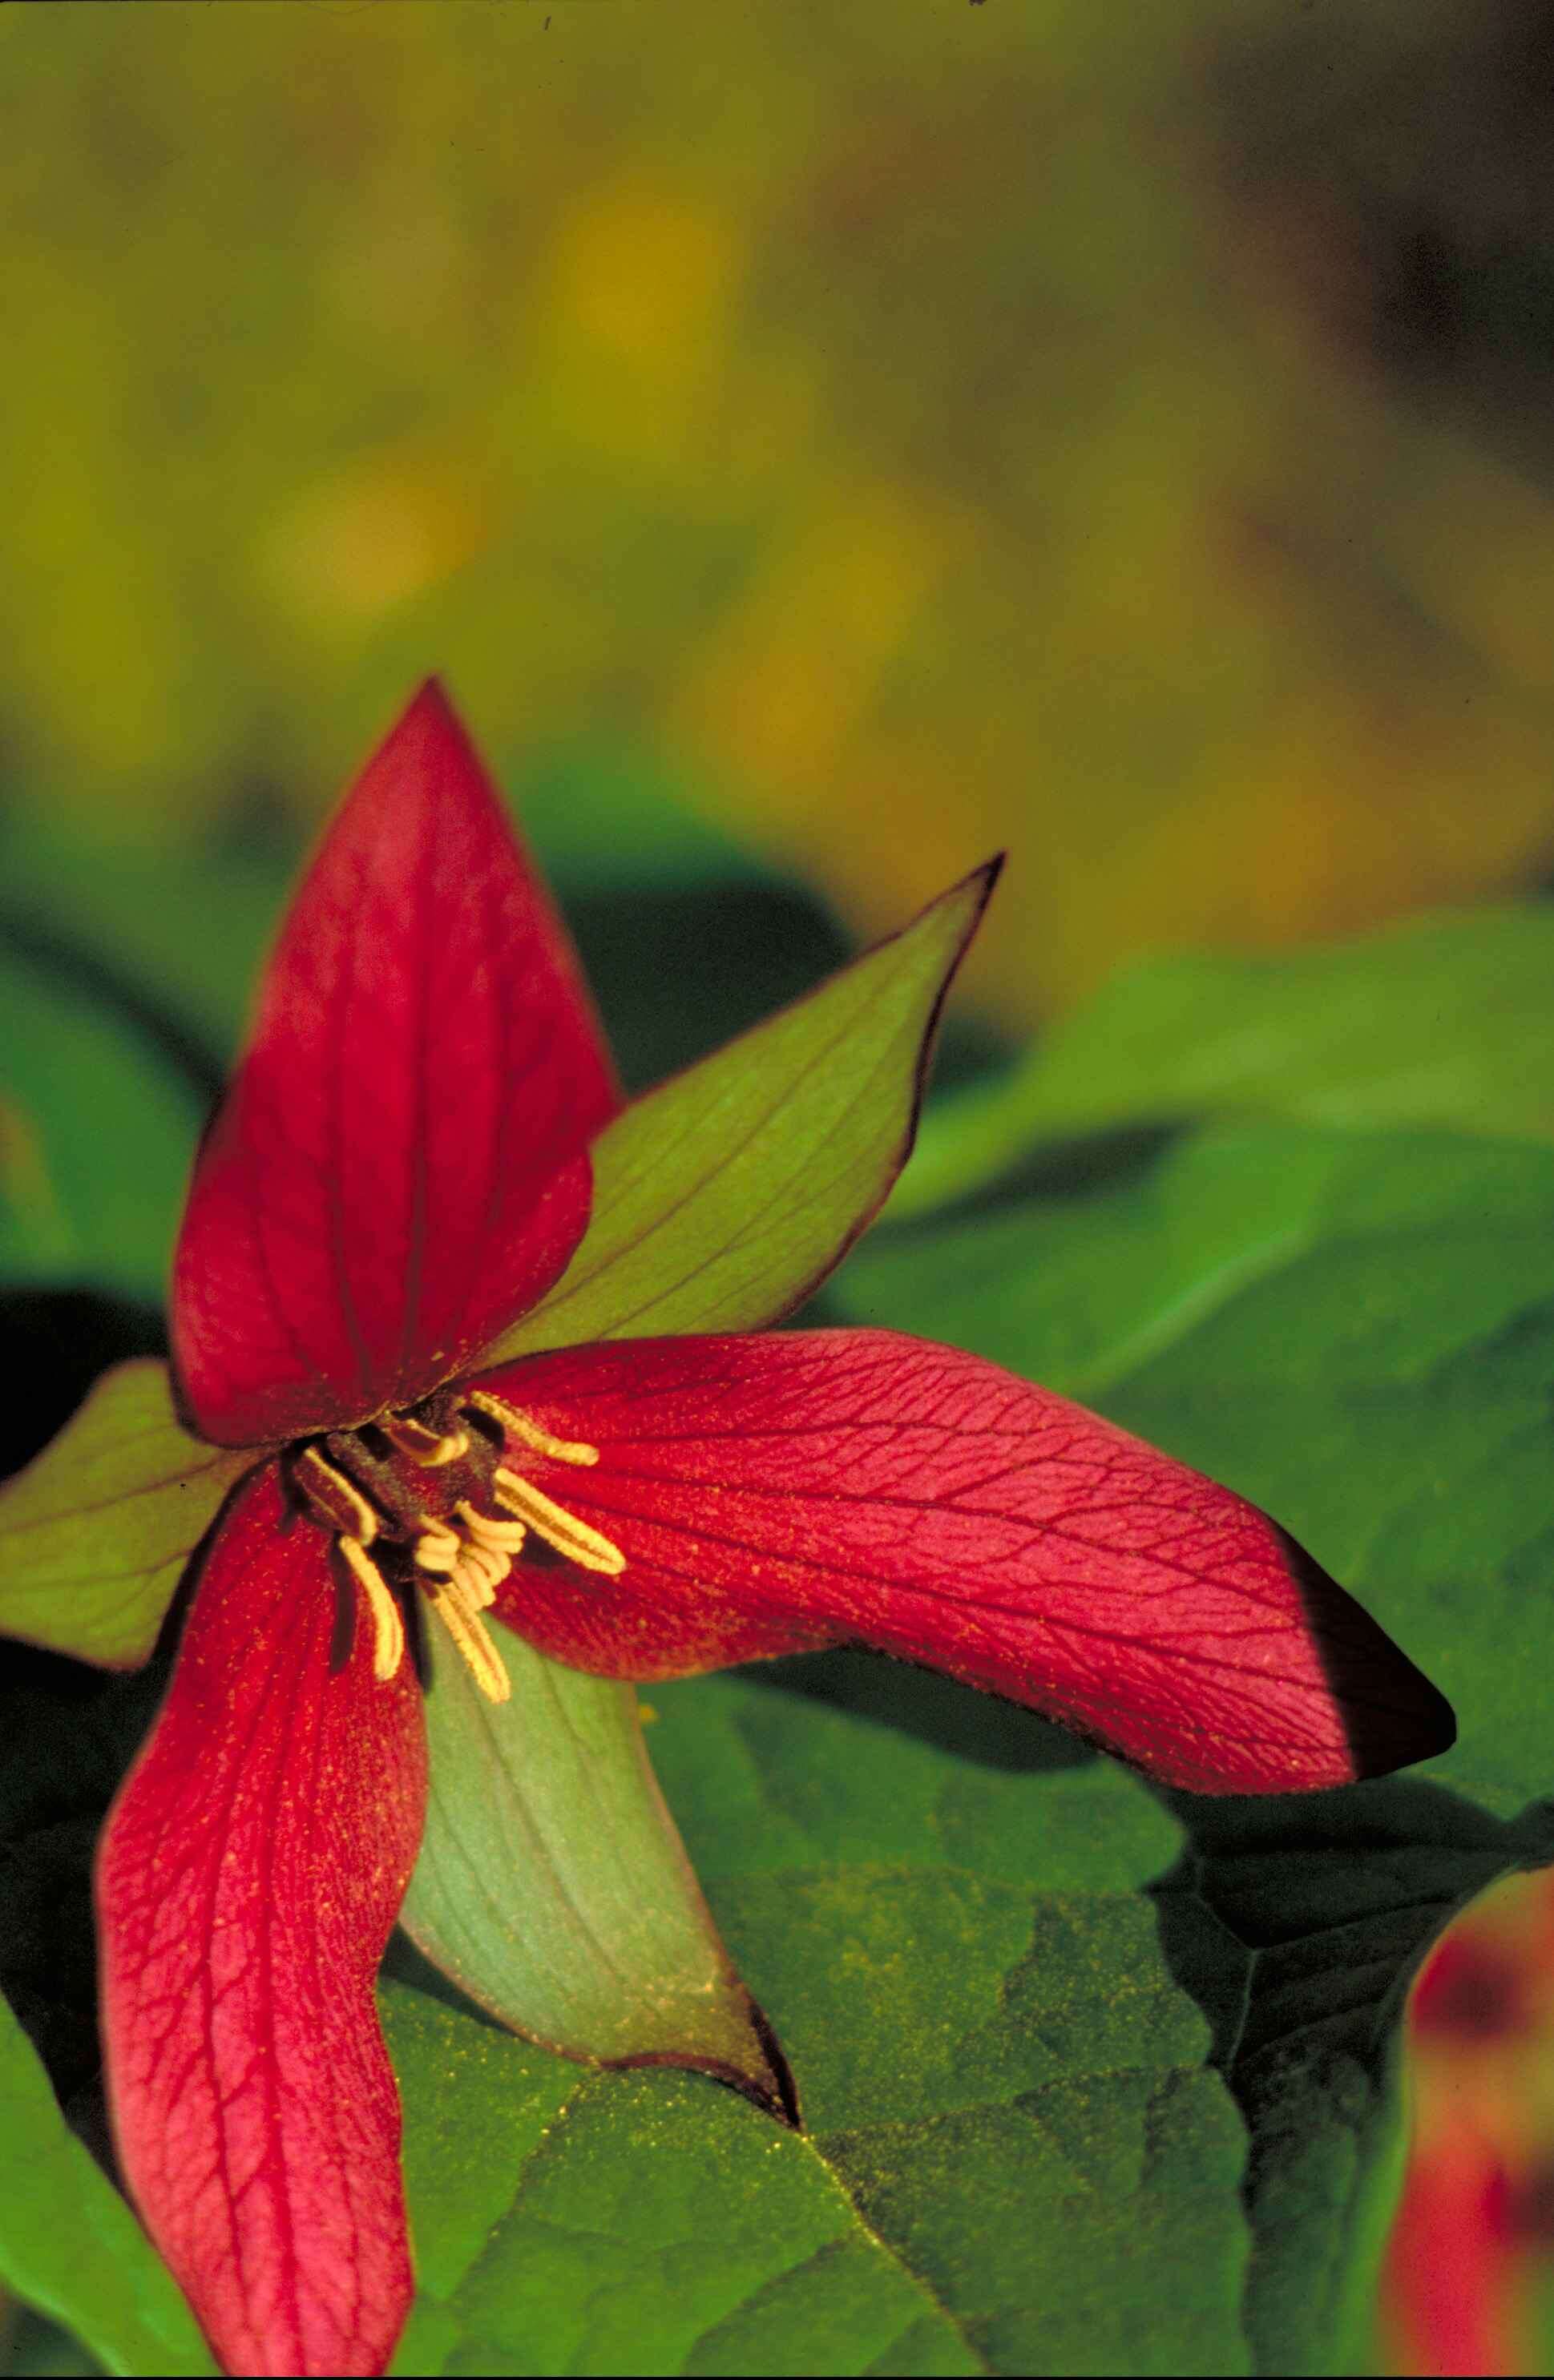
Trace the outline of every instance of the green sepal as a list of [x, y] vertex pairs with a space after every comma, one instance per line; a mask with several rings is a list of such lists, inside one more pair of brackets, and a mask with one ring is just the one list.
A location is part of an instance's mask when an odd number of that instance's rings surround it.
[[233, 1485], [254, 1462], [251, 1452], [212, 1448], [185, 1430], [174, 1413], [165, 1365], [141, 1358], [115, 1367], [100, 1378], [75, 1416], [31, 1464], [0, 1488], [0, 1631], [107, 1669], [137, 1667], [149, 1657], [186, 1563]]
[[798, 1002], [632, 1104], [593, 1146], [595, 1185], [590, 1224], [560, 1282], [483, 1354], [476, 1370], [540, 1349], [613, 1338], [763, 1327], [794, 1309], [828, 1274], [878, 1211], [912, 1148], [934, 1029], [948, 985], [977, 926], [999, 869], [995, 861], [950, 890], [911, 924]]
[[19, 2299], [68, 2326], [114, 2374], [205, 2374], [217, 2371], [183, 2297], [127, 2206], [67, 2126], [37, 2054], [8, 2003], [0, 1998], [0, 2133], [6, 2149], [0, 2165], [0, 2282]]
[[776, 2114], [793, 2115], [792, 2082], [716, 1931], [648, 1760], [635, 1689], [555, 1665], [501, 1627], [492, 1632], [514, 1688], [505, 1705], [486, 1701], [441, 1630], [429, 1630], [432, 1679], [426, 1704], [431, 1768], [426, 1832], [400, 1922], [422, 1952], [480, 2007], [526, 2037], [589, 2063], [695, 2066], [734, 2084]]
[[1193, 952], [1143, 960], [1123, 970], [1009, 1074], [945, 1099], [927, 1122], [913, 1169], [891, 1202], [891, 1219], [901, 1220], [985, 1187], [1044, 1146], [1103, 1130], [1169, 1123], [1205, 1114], [1264, 1114], [1339, 1126], [1440, 1125], [1481, 1135], [1541, 1139], [1554, 1137], [1554, 1093], [1544, 1057], [1554, 977], [1554, 913], [1541, 904], [1424, 917], [1329, 946], [1269, 956]]

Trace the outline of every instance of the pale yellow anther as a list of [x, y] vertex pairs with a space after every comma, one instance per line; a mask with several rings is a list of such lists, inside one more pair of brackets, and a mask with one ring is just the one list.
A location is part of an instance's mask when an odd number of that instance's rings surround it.
[[467, 1500], [462, 1500], [455, 1510], [472, 1543], [485, 1548], [511, 1552], [520, 1548], [528, 1531], [522, 1521], [501, 1521], [479, 1512]]
[[502, 1658], [484, 1625], [455, 1581], [428, 1581], [426, 1591], [433, 1611], [445, 1627], [470, 1670], [480, 1692], [493, 1703], [503, 1703], [511, 1697], [511, 1683]]
[[374, 1509], [337, 1466], [327, 1461], [316, 1447], [307, 1447], [295, 1458], [293, 1475], [322, 1519], [343, 1538], [351, 1536], [363, 1545], [371, 1543], [379, 1532], [379, 1518]]
[[451, 1571], [461, 1558], [463, 1548], [459, 1535], [442, 1522], [422, 1513], [421, 1518], [423, 1533], [414, 1543], [413, 1554], [416, 1563], [422, 1568], [440, 1571]]
[[484, 1390], [474, 1390], [465, 1399], [466, 1403], [495, 1419], [506, 1433], [516, 1437], [531, 1449], [558, 1461], [580, 1466], [590, 1466], [599, 1463], [599, 1448], [586, 1442], [564, 1440], [552, 1435], [517, 1409]]
[[452, 1574], [452, 1584], [462, 1590], [475, 1609], [485, 1609], [493, 1602], [497, 1587], [505, 1580], [511, 1571], [511, 1557], [501, 1550], [472, 1546], [466, 1548], [462, 1561]]
[[462, 1428], [440, 1434], [408, 1415], [389, 1415], [382, 1416], [378, 1425], [394, 1447], [419, 1466], [429, 1469], [443, 1466], [463, 1457], [469, 1448], [468, 1433]]
[[360, 1542], [344, 1535], [337, 1539], [340, 1550], [365, 1593], [374, 1628], [373, 1676], [380, 1682], [386, 1682], [396, 1676], [405, 1652], [405, 1634], [401, 1610]]
[[614, 1544], [591, 1526], [568, 1512], [535, 1487], [504, 1467], [493, 1474], [493, 1493], [504, 1508], [516, 1513], [540, 1537], [582, 1568], [609, 1575], [619, 1575], [625, 1568], [625, 1557]]

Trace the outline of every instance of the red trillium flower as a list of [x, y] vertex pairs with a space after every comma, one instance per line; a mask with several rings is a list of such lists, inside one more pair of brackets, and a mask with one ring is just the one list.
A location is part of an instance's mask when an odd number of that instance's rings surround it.
[[[186, 1558], [207, 1529], [165, 1705], [109, 1816], [97, 1868], [103, 2017], [113, 2123], [127, 2188], [224, 2362], [237, 2372], [374, 2373], [391, 2354], [412, 2293], [395, 2088], [374, 2011], [373, 1980], [417, 1861], [428, 1801], [427, 1718], [464, 1672], [494, 1708], [509, 1689], [504, 1630], [570, 1670], [640, 1681], [850, 1641], [932, 1667], [1058, 1718], [1172, 1787], [1251, 1793], [1330, 1786], [1435, 1753], [1451, 1740], [1448, 1707], [1379, 1629], [1269, 1519], [1107, 1422], [970, 1355], [876, 1329], [752, 1335], [801, 1303], [876, 1212], [909, 1148], [937, 1007], [992, 883], [985, 869], [798, 1007], [625, 1111], [569, 945], [452, 712], [429, 686], [370, 764], [331, 826], [285, 924], [243, 1062], [198, 1156], [175, 1268], [172, 1406], [159, 1366], [123, 1366], [0, 1504], [8, 1558], [39, 1584], [17, 1630], [110, 1662], [142, 1658]], [[82, 1512], [115, 1533], [81, 1554]]]

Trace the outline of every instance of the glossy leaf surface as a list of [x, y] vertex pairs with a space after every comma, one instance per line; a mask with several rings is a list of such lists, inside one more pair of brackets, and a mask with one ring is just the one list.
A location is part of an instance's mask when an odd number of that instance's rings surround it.
[[0, 1999], [0, 2134], [6, 2145], [0, 2166], [0, 2286], [60, 2319], [83, 2339], [110, 2372], [197, 2374], [216, 2369], [180, 2294], [124, 2201], [67, 2126], [40, 2059], [8, 2005]]
[[486, 1367], [529, 1350], [608, 1338], [759, 1327], [792, 1310], [828, 1272], [877, 1212], [911, 1148], [935, 1023], [947, 988], [989, 897], [997, 869], [982, 869], [936, 901], [917, 920], [800, 1002], [631, 1105], [593, 1147], [594, 1196], [589, 1229], [567, 1270], [547, 1297], [483, 1353]]
[[486, 1702], [442, 1631], [428, 1632], [433, 1675], [426, 1706], [431, 1764], [426, 1832], [400, 1921], [424, 1953], [481, 2006], [516, 2031], [577, 2057], [613, 2063], [662, 2062], [707, 2068], [780, 2109], [788, 2088], [714, 1928], [650, 1767], [633, 1688], [556, 1666], [503, 1629], [493, 1632], [514, 1691], [506, 1704]]
[[545, 1650], [619, 1674], [679, 1675], [800, 1639], [856, 1640], [1026, 1702], [1123, 1755], [1161, 1781], [1201, 1791], [1287, 1791], [1346, 1781], [1430, 1755], [1451, 1741], [1451, 1716], [1439, 1695], [1353, 1601], [1259, 1512], [1083, 1409], [964, 1354], [887, 1332], [857, 1330], [631, 1342], [540, 1356], [499, 1375], [500, 1393], [552, 1432], [586, 1439], [599, 1457], [585, 1470], [535, 1457], [536, 1482], [620, 1548], [624, 1574], [604, 1582], [566, 1566], [520, 1564], [498, 1608]]
[[175, 1269], [174, 1347], [182, 1390], [200, 1431], [225, 1445], [270, 1442], [409, 1402], [465, 1366], [467, 1357], [559, 1274], [588, 1218], [589, 1172], [581, 1147], [615, 1104], [610, 1064], [563, 929], [457, 722], [434, 686], [418, 697], [349, 793], [291, 906], [264, 980], [249, 1048], [198, 1159]]
[[165, 1366], [140, 1359], [104, 1373], [68, 1426], [28, 1468], [0, 1488], [0, 1627], [6, 1633], [106, 1667], [132, 1667], [149, 1656], [188, 1557], [251, 1458], [212, 1447], [188, 1434], [173, 1412]]
[[1350, 941], [1266, 957], [1196, 952], [1135, 963], [1046, 1035], [1018, 1070], [947, 1099], [928, 1118], [917, 1160], [892, 1206], [897, 1218], [926, 1211], [985, 1184], [1051, 1142], [1113, 1127], [1165, 1123], [1208, 1113], [1261, 1113], [1340, 1125], [1427, 1126], [1545, 1139], [1554, 1134], [1554, 1097], [1543, 1055], [1554, 965], [1554, 915], [1529, 904], [1414, 919]]
[[419, 1692], [407, 1665], [386, 1685], [373, 1680], [370, 1630], [359, 1625], [348, 1660], [331, 1659], [337, 1605], [322, 1534], [298, 1522], [282, 1534], [283, 1495], [271, 1467], [246, 1487], [218, 1536], [196, 1593], [166, 1704], [110, 1815], [98, 1860], [104, 2035], [117, 2149], [135, 2201], [225, 2364], [247, 2372], [372, 2373], [395, 2338], [411, 2288], [398, 2165], [399, 2108], [373, 2012], [372, 1983], [413, 1860], [424, 1807], [425, 1759]]

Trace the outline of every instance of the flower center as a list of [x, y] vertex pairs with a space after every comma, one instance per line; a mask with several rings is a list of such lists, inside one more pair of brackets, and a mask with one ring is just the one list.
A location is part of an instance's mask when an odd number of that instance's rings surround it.
[[504, 1401], [479, 1389], [463, 1392], [438, 1391], [411, 1410], [300, 1443], [287, 1451], [286, 1473], [311, 1518], [334, 1536], [335, 1552], [365, 1597], [374, 1631], [374, 1673], [381, 1682], [395, 1676], [405, 1653], [401, 1597], [411, 1585], [420, 1588], [490, 1700], [504, 1701], [511, 1691], [506, 1670], [482, 1620], [530, 1533], [584, 1570], [616, 1576], [625, 1568], [620, 1548], [528, 1481], [515, 1466], [526, 1450], [565, 1463], [589, 1467], [599, 1460], [597, 1447], [557, 1438]]

